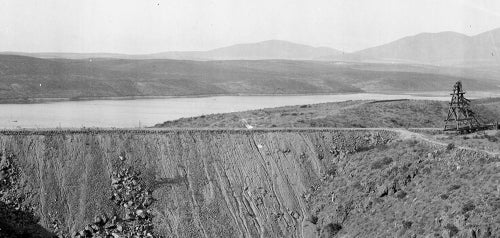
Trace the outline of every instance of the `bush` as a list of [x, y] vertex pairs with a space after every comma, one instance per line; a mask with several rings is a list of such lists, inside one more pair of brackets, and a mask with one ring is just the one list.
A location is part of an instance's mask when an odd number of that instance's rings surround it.
[[447, 150], [451, 150], [455, 148], [455, 147], [454, 143], [449, 143], [446, 147]]
[[462, 186], [460, 185], [456, 184], [451, 186], [448, 188], [448, 191], [456, 190], [460, 188]]
[[458, 229], [455, 225], [451, 224], [447, 224], [445, 227], [449, 232], [449, 236], [452, 237], [458, 234], [459, 230]]
[[449, 197], [450, 196], [446, 194], [442, 194], [441, 196], [440, 194], [440, 198], [444, 200], [448, 199]]
[[332, 165], [331, 167], [327, 169], [326, 174], [327, 172], [327, 175], [331, 176], [335, 176], [337, 173], [337, 167], [336, 165]]
[[462, 213], [466, 213], [475, 209], [475, 204], [474, 206], [473, 202], [469, 202], [465, 204], [462, 207]]
[[338, 233], [342, 228], [342, 226], [340, 224], [336, 223], [330, 223], [323, 227], [321, 237], [324, 238], [328, 238], [333, 237], [338, 234]]
[[314, 215], [311, 215], [308, 219], [311, 223], [316, 225], [318, 221], [318, 217]]
[[406, 197], [407, 193], [403, 191], [399, 191], [396, 193], [396, 197], [399, 199], [403, 199], [402, 198]]
[[485, 137], [486, 137], [489, 142], [497, 142], [498, 140], [498, 138], [493, 136], [486, 135]]
[[393, 159], [389, 157], [384, 157], [372, 163], [371, 168], [372, 169], [379, 169], [393, 162]]
[[500, 138], [500, 131], [496, 132], [494, 136], [498, 138]]
[[402, 223], [404, 228], [407, 229], [411, 228], [412, 224], [412, 222], [410, 221], [403, 221]]

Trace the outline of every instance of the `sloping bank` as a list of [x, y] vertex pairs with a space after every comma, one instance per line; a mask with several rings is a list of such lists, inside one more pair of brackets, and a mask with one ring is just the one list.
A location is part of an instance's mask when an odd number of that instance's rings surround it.
[[[433, 234], [483, 234], [494, 232], [496, 228], [491, 226], [468, 227], [467, 222], [477, 218], [469, 213], [467, 219], [456, 222], [448, 216], [441, 219], [442, 224], [430, 219], [453, 212], [456, 206], [461, 216], [478, 209], [500, 209], [500, 200], [490, 200], [480, 197], [463, 208], [461, 201], [454, 201], [450, 193], [465, 187], [452, 180], [455, 167], [482, 158], [478, 171], [487, 172], [476, 186], [475, 192], [495, 194], [497, 188], [493, 186], [496, 159], [448, 149], [438, 149], [415, 142], [397, 142], [398, 134], [392, 131], [379, 130], [304, 129], [240, 130], [194, 130], [100, 130], [4, 131], [0, 133], [0, 145], [3, 150], [2, 160], [10, 179], [3, 188], [3, 203], [8, 209], [21, 210], [32, 214], [37, 223], [48, 232], [65, 235], [112, 234], [120, 235], [140, 233], [144, 236], [187, 237], [308, 237], [346, 234], [362, 236], [410, 234], [424, 231]], [[429, 214], [422, 219], [419, 212], [433, 212], [417, 206], [425, 206], [425, 201], [417, 197], [443, 190], [441, 194], [433, 194], [428, 203], [437, 200], [435, 206], [450, 206], [441, 214]], [[12, 229], [27, 227], [35, 231], [41, 227], [21, 225], [15, 221], [0, 221], [0, 225]], [[499, 218], [494, 211], [481, 210], [482, 225]], [[411, 212], [398, 215], [395, 209], [403, 209], [411, 207]], [[439, 177], [431, 174], [437, 169], [441, 171]], [[452, 184], [458, 186], [451, 189], [442, 187]], [[450, 196], [446, 201], [438, 196]], [[402, 150], [409, 153], [398, 154]]]

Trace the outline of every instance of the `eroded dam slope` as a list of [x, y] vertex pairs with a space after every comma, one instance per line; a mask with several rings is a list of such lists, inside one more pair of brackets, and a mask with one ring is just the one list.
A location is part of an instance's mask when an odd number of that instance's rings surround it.
[[[3, 198], [17, 201], [3, 201], [0, 205], [19, 204], [17, 210], [26, 210], [39, 225], [26, 226], [26, 221], [0, 220], [0, 225], [13, 230], [24, 227], [26, 233], [71, 235], [86, 234], [135, 234], [174, 237], [308, 237], [344, 235], [348, 237], [379, 236], [400, 236], [420, 233], [481, 235], [498, 231], [490, 225], [499, 220], [496, 210], [500, 208], [500, 197], [495, 201], [495, 173], [499, 172], [498, 159], [458, 150], [439, 148], [414, 142], [399, 141], [398, 132], [383, 130], [337, 130], [333, 129], [261, 130], [160, 130], [16, 131], [3, 131], [0, 135], [3, 163], [11, 163], [12, 177], [8, 188], [4, 187]], [[466, 188], [458, 181], [473, 175], [480, 179], [474, 192], [492, 195], [488, 199], [476, 194], [465, 209], [463, 202], [452, 200], [450, 193]], [[457, 166], [469, 165], [482, 157], [480, 166], [457, 175], [451, 175]], [[470, 214], [478, 209], [485, 209], [476, 216]], [[456, 209], [461, 218], [452, 217]], [[439, 175], [431, 174], [439, 167]], [[422, 216], [422, 212], [435, 213]], [[441, 221], [431, 220], [442, 216]], [[408, 213], [400, 212], [409, 207]], [[432, 206], [440, 207], [434, 212]]]

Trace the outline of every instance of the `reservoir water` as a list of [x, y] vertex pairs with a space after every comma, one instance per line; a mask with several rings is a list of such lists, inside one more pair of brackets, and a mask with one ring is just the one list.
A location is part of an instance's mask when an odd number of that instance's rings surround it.
[[208, 114], [233, 112], [283, 106], [345, 101], [350, 100], [376, 100], [409, 99], [449, 100], [449, 96], [419, 95], [398, 95], [362, 93], [357, 94], [316, 95], [302, 96], [224, 96], [189, 98], [170, 98], [152, 99], [118, 100], [71, 101], [31, 104], [0, 104], [0, 128], [34, 128], [71, 127], [75, 128], [88, 127], [115, 127], [120, 128], [152, 126], [165, 121]]

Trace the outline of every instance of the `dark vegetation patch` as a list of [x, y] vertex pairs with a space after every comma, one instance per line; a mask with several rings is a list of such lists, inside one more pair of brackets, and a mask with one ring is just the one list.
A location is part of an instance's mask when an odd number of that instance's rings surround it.
[[340, 224], [336, 223], [330, 223], [326, 225], [325, 225], [322, 230], [321, 233], [321, 237], [324, 238], [330, 238], [335, 236], [342, 230], [342, 226]]
[[449, 198], [449, 195], [445, 194], [441, 194], [440, 197], [441, 199], [445, 200]]
[[457, 235], [459, 231], [459, 230], [455, 225], [451, 224], [447, 224], [444, 228], [448, 230], [450, 238], [451, 237], [453, 237]]
[[410, 221], [403, 221], [402, 224], [404, 229], [410, 229], [413, 223]]
[[466, 203], [462, 206], [462, 213], [466, 213], [474, 210], [475, 208], [475, 206], [473, 202], [471, 201], [470, 201]]
[[372, 163], [371, 168], [372, 169], [378, 169], [382, 168], [391, 163], [392, 163], [393, 159], [389, 157], [378, 158], [375, 162]]

